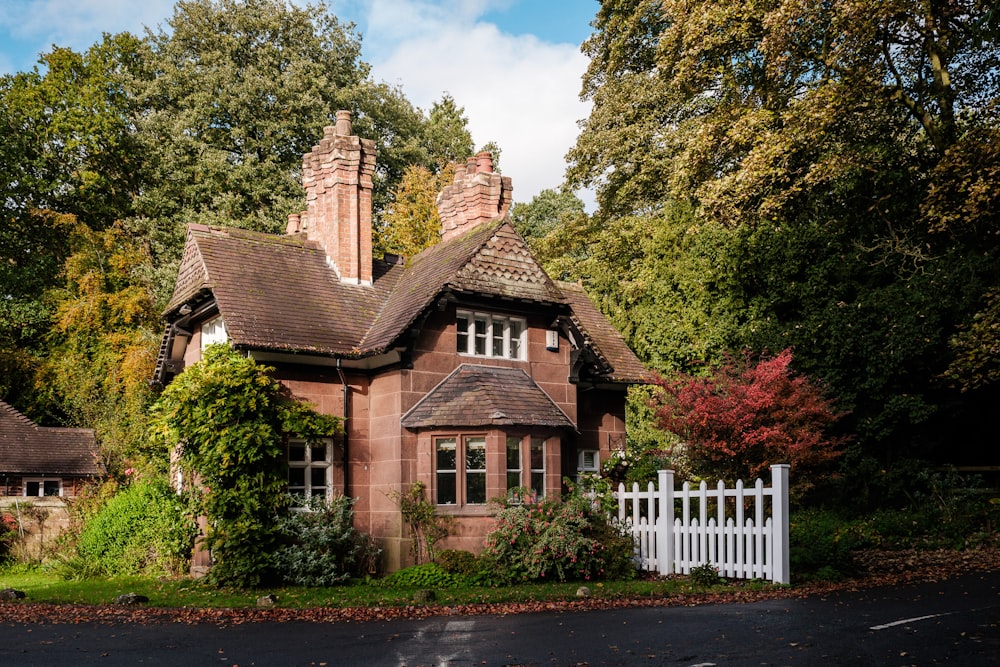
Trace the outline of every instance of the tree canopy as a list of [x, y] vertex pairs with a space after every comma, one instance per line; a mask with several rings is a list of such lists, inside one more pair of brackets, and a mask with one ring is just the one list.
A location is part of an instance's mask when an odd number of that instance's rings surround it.
[[997, 111], [1000, 100], [1000, 46], [992, 4], [983, 0], [813, 3], [799, 0], [708, 0], [611, 0], [602, 4], [583, 50], [591, 59], [581, 94], [594, 105], [569, 156], [568, 184], [596, 187], [599, 208], [592, 220], [552, 234], [570, 242], [555, 262], [582, 279], [643, 358], [664, 371], [704, 372], [728, 352], [795, 350], [795, 368], [825, 382], [864, 453], [884, 460], [906, 456], [982, 457], [985, 445], [949, 448], [946, 424], [958, 423], [972, 435], [983, 418], [974, 407], [997, 392], [990, 337], [980, 335], [996, 326], [998, 195], [1000, 184]]

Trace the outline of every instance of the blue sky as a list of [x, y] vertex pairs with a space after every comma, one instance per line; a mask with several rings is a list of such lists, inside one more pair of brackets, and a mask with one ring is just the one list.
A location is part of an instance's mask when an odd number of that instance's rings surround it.
[[[514, 181], [514, 201], [527, 201], [542, 189], [560, 186], [565, 168], [564, 155], [576, 140], [577, 121], [586, 117], [590, 108], [578, 98], [587, 61], [578, 48], [591, 32], [590, 24], [599, 8], [598, 0], [327, 0], [332, 12], [345, 21], [354, 21], [363, 35], [363, 58], [372, 65], [373, 78], [399, 85], [414, 104], [426, 110], [447, 91], [464, 108], [476, 146], [495, 140], [502, 148], [501, 167]], [[39, 52], [47, 51], [54, 44], [83, 51], [100, 39], [101, 33], [129, 31], [140, 35], [146, 26], [157, 27], [173, 14], [172, 0], [0, 0], [0, 75], [33, 68]], [[579, 193], [590, 206], [592, 199], [588, 193]]]

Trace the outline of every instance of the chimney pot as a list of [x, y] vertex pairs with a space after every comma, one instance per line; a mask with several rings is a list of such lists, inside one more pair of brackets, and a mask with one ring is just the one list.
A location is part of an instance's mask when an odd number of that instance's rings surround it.
[[300, 214], [289, 214], [286, 229], [286, 234], [294, 234], [299, 232], [301, 228], [301, 218]]
[[491, 153], [487, 151], [483, 151], [476, 155], [475, 159], [476, 161], [476, 171], [479, 173], [493, 173], [492, 157]]
[[338, 110], [336, 113], [336, 119], [335, 134], [342, 136], [352, 136], [352, 129], [351, 112], [347, 110]]

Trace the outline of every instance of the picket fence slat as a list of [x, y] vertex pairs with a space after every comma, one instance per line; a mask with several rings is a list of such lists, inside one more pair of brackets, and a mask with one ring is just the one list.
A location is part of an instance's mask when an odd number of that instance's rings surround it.
[[[778, 583], [789, 583], [788, 558], [788, 464], [771, 466], [772, 485], [768, 488], [760, 478], [748, 489], [740, 479], [731, 490], [721, 481], [712, 489], [703, 480], [695, 490], [686, 481], [678, 492], [674, 487], [673, 470], [659, 471], [657, 483], [650, 482], [644, 491], [635, 483], [628, 492], [624, 484], [618, 486], [618, 519], [628, 527], [635, 541], [635, 559], [641, 569], [662, 574], [680, 573], [689, 574], [693, 568], [709, 562], [726, 578], [765, 579]], [[676, 505], [677, 499], [681, 502], [679, 516]]]

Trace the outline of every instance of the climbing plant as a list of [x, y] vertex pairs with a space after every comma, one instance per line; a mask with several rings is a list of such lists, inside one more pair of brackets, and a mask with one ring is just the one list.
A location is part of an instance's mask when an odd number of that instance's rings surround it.
[[286, 389], [269, 374], [273, 369], [259, 364], [225, 345], [208, 346], [201, 361], [186, 369], [163, 392], [153, 408], [153, 435], [161, 445], [171, 448], [197, 501], [194, 505], [207, 519], [206, 546], [211, 550], [214, 562], [209, 575], [215, 583], [245, 587], [258, 586], [271, 578], [271, 557], [281, 540], [277, 519], [288, 509], [283, 439], [288, 435], [314, 440], [343, 432], [340, 420], [318, 413], [292, 397]]

